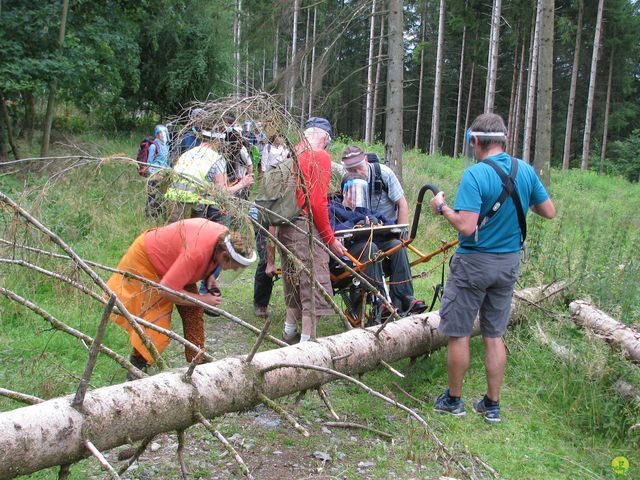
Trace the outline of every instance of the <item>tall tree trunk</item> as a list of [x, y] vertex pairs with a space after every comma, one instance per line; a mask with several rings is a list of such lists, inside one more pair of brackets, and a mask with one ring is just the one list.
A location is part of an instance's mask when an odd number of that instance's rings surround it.
[[552, 130], [551, 126], [552, 120], [553, 60], [554, 16], [555, 0], [543, 0], [540, 37], [537, 99], [536, 140], [535, 156], [533, 164], [534, 168], [544, 185], [548, 186], [550, 182], [551, 142]]
[[492, 113], [494, 109], [495, 91], [498, 61], [501, 14], [501, 0], [493, 0], [492, 17], [491, 26], [490, 45], [488, 57], [488, 68], [485, 97], [484, 113]]
[[537, 0], [534, 34], [531, 38], [529, 80], [527, 95], [527, 100], [525, 114], [525, 121], [523, 147], [523, 152], [522, 156], [525, 161], [531, 164], [531, 144], [533, 129], [536, 88], [537, 79], [539, 42], [540, 30], [540, 24], [542, 12], [542, 5], [543, 0]]
[[565, 128], [565, 133], [562, 168], [564, 170], [568, 170], [570, 165], [570, 154], [575, 104], [575, 100], [579, 67], [579, 59], [582, 31], [583, 12], [584, 8], [582, 0], [579, 5], [578, 18], [576, 34], [574, 54], [570, 90], [567, 111], [567, 116]]
[[425, 57], [424, 53], [425, 49], [426, 19], [427, 4], [428, 0], [425, 0], [424, 6], [421, 15], [421, 35], [420, 40], [421, 44], [420, 59], [419, 80], [418, 91], [417, 108], [415, 130], [414, 148], [419, 149], [420, 128], [420, 124], [422, 109], [423, 88], [424, 82], [424, 71]]
[[247, 43], [245, 50], [245, 97], [249, 96], [250, 87], [251, 85], [249, 73], [249, 58], [248, 45]]
[[20, 159], [20, 155], [14, 138], [13, 131], [12, 123], [4, 96], [0, 94], [0, 103], [2, 119], [5, 126], [5, 130], [7, 135], [7, 140], [13, 152], [15, 159], [18, 160]]
[[298, 20], [300, 9], [300, 0], [294, 0], [293, 22], [292, 29], [292, 41], [290, 63], [291, 70], [288, 76], [290, 78], [289, 93], [289, 100], [288, 104], [291, 111], [293, 110], [295, 91], [295, 76], [293, 72], [296, 64], [297, 44], [298, 24]]
[[274, 54], [272, 71], [272, 75], [274, 80], [278, 77], [279, 63], [279, 36], [280, 38], [279, 31], [279, 26], [276, 26], [275, 39], [274, 46], [275, 44], [274, 50]]
[[523, 38], [520, 56], [520, 65], [518, 83], [518, 87], [516, 97], [516, 106], [514, 118], [514, 125], [508, 127], [513, 130], [511, 136], [512, 140], [512, 154], [516, 157], [519, 147], [520, 129], [520, 125], [523, 95], [525, 74], [525, 49], [526, 39]]
[[368, 60], [367, 71], [366, 111], [365, 116], [365, 144], [372, 144], [372, 121], [374, 89], [373, 80], [373, 68], [375, 44], [375, 17], [377, 0], [373, 0], [372, 5], [370, 23]]
[[[468, 92], [466, 109], [464, 126], [465, 130], [469, 127], [470, 123], [470, 119], [472, 99], [474, 79], [475, 73], [475, 54], [472, 63], [469, 82], [469, 87]], [[461, 151], [464, 152], [464, 143], [466, 140], [466, 134], [462, 136], [462, 146]], [[477, 34], [476, 39], [477, 41]]]
[[302, 95], [301, 103], [300, 124], [303, 127], [305, 120], [305, 116], [307, 105], [308, 83], [308, 54], [305, 52], [308, 52], [310, 31], [311, 27], [311, 8], [307, 9], [307, 14], [305, 36], [305, 46], [304, 44], [305, 51], [303, 67]]
[[607, 143], [608, 132], [609, 114], [611, 98], [612, 77], [613, 67], [614, 53], [614, 49], [612, 48], [610, 55], [609, 71], [608, 73], [607, 90], [605, 106], [604, 122], [603, 131], [601, 154], [600, 161], [600, 173], [604, 172], [603, 171], [605, 158], [606, 158]]
[[371, 129], [370, 127], [372, 142], [375, 137], [376, 127], [376, 123], [378, 115], [378, 101], [380, 88], [382, 69], [382, 63], [385, 29], [385, 19], [384, 15], [381, 15], [380, 20], [380, 36], [378, 46], [378, 51], [376, 63], [376, 71], [372, 109], [371, 122]]
[[507, 124], [507, 129], [508, 133], [507, 135], [506, 152], [512, 153], [513, 128], [515, 111], [516, 95], [519, 69], [518, 57], [520, 39], [519, 36], [514, 48], [513, 61], [513, 66], [511, 88], [510, 92], [509, 110]]
[[403, 89], [404, 53], [403, 32], [404, 28], [403, 13], [403, 0], [387, 0], [388, 8], [388, 22], [389, 32], [387, 82], [385, 140], [385, 157], [388, 163], [395, 173], [400, 181], [402, 180], [403, 125]]
[[[73, 463], [89, 455], [84, 443], [89, 440], [101, 451], [167, 432], [184, 429], [194, 424], [198, 415], [210, 418], [249, 409], [260, 403], [260, 393], [273, 400], [304, 390], [310, 390], [337, 379], [327, 369], [353, 376], [377, 369], [382, 362], [392, 363], [401, 359], [427, 354], [446, 346], [448, 338], [437, 331], [440, 319], [436, 311], [424, 316], [404, 318], [388, 324], [378, 337], [374, 334], [378, 327], [353, 330], [305, 344], [257, 353], [249, 364], [240, 357], [232, 357], [198, 366], [189, 380], [185, 378], [186, 368], [162, 373], [124, 384], [95, 389], [87, 392], [80, 411], [71, 406], [73, 396], [61, 397], [0, 414], [0, 479], [5, 480], [57, 465]], [[533, 288], [514, 292], [509, 323], [517, 323], [529, 303], [534, 303], [557, 294], [562, 287], [557, 284], [543, 288]], [[476, 320], [471, 336], [480, 335], [479, 324]], [[326, 371], [316, 370], [283, 365], [315, 367]]]
[[259, 90], [263, 91], [265, 90], [266, 70], [266, 49], [263, 48], [263, 59], [262, 63], [261, 80], [261, 89]]
[[28, 145], [31, 146], [35, 129], [35, 97], [32, 91], [23, 91], [22, 96], [24, 104], [24, 109], [25, 113], [23, 125], [23, 129]]
[[589, 166], [589, 156], [591, 136], [592, 121], [595, 92], [597, 68], [602, 25], [603, 9], [604, 0], [599, 0], [597, 14], [596, 27], [594, 36], [590, 76], [586, 114], [583, 141], [583, 148], [581, 170], [587, 170]]
[[[56, 91], [57, 87], [55, 79], [50, 81], [49, 86], [49, 90], [47, 106], [44, 123], [42, 144], [41, 151], [41, 157], [47, 157], [49, 153], [50, 138], [54, 112]], [[61, 51], [64, 45], [64, 42], [67, 18], [69, 2], [69, 0], [62, 0], [62, 9], [58, 43], [58, 47]]]
[[240, 97], [241, 71], [240, 54], [241, 22], [240, 15], [241, 17], [242, 0], [236, 0], [233, 29], [234, 41], [234, 55], [235, 67], [234, 71], [235, 75], [234, 81], [235, 85], [235, 95], [238, 99]]
[[442, 85], [443, 53], [444, 45], [445, 0], [440, 0], [438, 37], [436, 63], [435, 81], [432, 114], [431, 134], [430, 139], [430, 147], [429, 151], [430, 155], [434, 155], [439, 149], [439, 136], [440, 114], [440, 104]]
[[465, 58], [466, 38], [467, 28], [465, 24], [463, 28], [462, 44], [461, 49], [459, 73], [458, 92], [456, 112], [456, 120], [455, 133], [453, 157], [456, 158], [459, 152], [458, 147], [461, 128], [460, 124], [461, 120], [461, 112], [463, 92], [464, 68], [465, 66], [464, 62]]
[[312, 37], [311, 41], [312, 43], [310, 72], [308, 108], [309, 116], [313, 115], [312, 107], [313, 109], [314, 91], [315, 72], [315, 68], [316, 40], [317, 10], [317, 6], [314, 6], [313, 21]]

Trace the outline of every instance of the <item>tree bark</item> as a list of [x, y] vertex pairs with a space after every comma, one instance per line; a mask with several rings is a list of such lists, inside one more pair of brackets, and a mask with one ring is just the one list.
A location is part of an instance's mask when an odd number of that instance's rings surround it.
[[382, 60], [384, 43], [385, 27], [385, 19], [383, 15], [380, 18], [380, 36], [378, 46], [378, 52], [376, 64], [376, 74], [374, 88], [374, 93], [372, 109], [371, 124], [371, 129], [370, 127], [372, 142], [375, 137], [376, 127], [376, 121], [378, 114], [378, 101], [380, 88], [382, 67]]
[[613, 68], [614, 52], [613, 47], [610, 53], [610, 59], [608, 76], [607, 87], [607, 93], [606, 97], [603, 132], [601, 153], [600, 162], [600, 173], [604, 172], [603, 171], [605, 158], [606, 157], [608, 130], [609, 116], [611, 98], [612, 76]]
[[445, 17], [445, 0], [440, 0], [438, 36], [434, 93], [432, 113], [432, 118], [430, 142], [430, 147], [429, 151], [430, 155], [434, 155], [438, 151], [439, 141], [440, 108], [440, 104], [442, 85], [442, 76], [443, 60]]
[[602, 26], [603, 8], [604, 0], [599, 0], [597, 14], [596, 26], [594, 36], [590, 77], [586, 112], [585, 125], [583, 139], [583, 148], [581, 170], [587, 170], [589, 166], [589, 156], [591, 136], [592, 121], [595, 92], [597, 69], [601, 32]]
[[544, 185], [548, 187], [550, 183], [550, 177], [552, 122], [553, 69], [554, 10], [555, 0], [542, 0], [543, 4], [540, 31], [540, 37], [537, 94], [536, 145], [533, 165], [536, 172]]
[[373, 79], [373, 67], [375, 44], [375, 17], [377, 0], [373, 0], [372, 5], [370, 22], [369, 45], [367, 73], [366, 109], [365, 116], [365, 144], [372, 144], [372, 121], [374, 89]]
[[624, 352], [624, 354], [636, 363], [640, 363], [640, 333], [630, 327], [619, 322], [597, 308], [592, 304], [583, 300], [578, 300], [571, 303], [569, 307], [573, 321], [577, 324], [589, 329], [609, 341], [617, 348]]
[[315, 60], [316, 48], [316, 39], [317, 11], [317, 6], [314, 6], [313, 21], [312, 37], [311, 42], [312, 42], [310, 71], [308, 108], [309, 116], [312, 116], [313, 112], [312, 110], [313, 106], [314, 87], [315, 75], [315, 66], [316, 58]]
[[534, 113], [536, 89], [538, 64], [538, 56], [540, 29], [540, 24], [542, 13], [543, 0], [537, 0], [536, 16], [534, 32], [531, 42], [531, 57], [529, 73], [529, 81], [527, 95], [527, 100], [525, 114], [525, 123], [523, 145], [523, 150], [522, 159], [531, 164], [531, 142], [533, 130]]
[[520, 61], [520, 68], [518, 82], [518, 87], [516, 95], [516, 104], [514, 118], [514, 124], [509, 126], [511, 133], [511, 138], [512, 142], [511, 149], [511, 153], [516, 157], [519, 148], [520, 132], [520, 125], [522, 106], [523, 91], [524, 87], [525, 71], [525, 39], [523, 39], [521, 48]]
[[[185, 369], [162, 373], [140, 380], [93, 390], [87, 394], [81, 412], [71, 407], [72, 396], [62, 397], [0, 414], [0, 480], [12, 478], [57, 465], [74, 463], [90, 454], [83, 445], [87, 438], [101, 451], [168, 431], [182, 430], [195, 423], [199, 415], [210, 418], [248, 409], [258, 404], [261, 393], [272, 399], [315, 388], [336, 378], [328, 374], [308, 369], [284, 368], [262, 373], [274, 365], [285, 363], [326, 367], [351, 376], [377, 369], [382, 361], [387, 363], [432, 352], [446, 345], [448, 339], [437, 331], [439, 316], [433, 312], [427, 315], [409, 317], [388, 324], [377, 338], [374, 333], [378, 328], [354, 329], [341, 334], [294, 346], [258, 353], [251, 364], [246, 364], [242, 358], [234, 357], [198, 366], [191, 376], [191, 384], [185, 381]], [[545, 288], [534, 288], [516, 292], [512, 305], [511, 320], [513, 324], [521, 318], [527, 304], [558, 294], [564, 287], [561, 283]], [[477, 320], [472, 335], [480, 334]]]
[[424, 80], [424, 58], [426, 27], [426, 22], [427, 0], [424, 4], [421, 15], [421, 33], [420, 40], [421, 44], [419, 77], [418, 90], [417, 107], [415, 128], [414, 149], [419, 149], [420, 128], [420, 124], [422, 109], [422, 104]]
[[461, 126], [460, 127], [462, 103], [463, 92], [464, 70], [465, 65], [464, 62], [465, 58], [466, 38], [467, 28], [465, 24], [463, 28], [462, 43], [461, 49], [459, 73], [458, 92], [456, 112], [456, 121], [454, 145], [453, 157], [456, 158], [459, 152], [458, 147], [459, 143]]
[[[292, 37], [292, 41], [290, 63], [291, 69], [295, 68], [295, 63], [296, 59], [297, 49], [298, 20], [300, 8], [300, 0], [294, 0], [293, 14]], [[295, 75], [292, 73], [289, 74], [290, 79], [289, 100], [288, 104], [290, 109], [293, 110], [295, 91]]]
[[507, 127], [507, 132], [506, 152], [512, 152], [513, 134], [513, 128], [516, 105], [516, 95], [518, 84], [518, 76], [519, 72], [518, 57], [520, 38], [518, 37], [514, 49], [513, 60], [512, 79], [510, 93]]
[[404, 28], [403, 5], [402, 0], [388, 0], [388, 22], [389, 34], [387, 84], [387, 99], [385, 134], [385, 156], [388, 163], [400, 181], [402, 181], [403, 122], [403, 87], [404, 55], [403, 32]]
[[[306, 53], [304, 56], [303, 70], [302, 93], [301, 105], [300, 120], [300, 125], [303, 126], [306, 119], [305, 116], [307, 106], [308, 82], [309, 81], [308, 74], [308, 56]], [[307, 9], [307, 14], [305, 34], [305, 43], [304, 47], [306, 52], [308, 52], [309, 41], [311, 26], [311, 9]]]
[[7, 140], [13, 152], [15, 159], [18, 160], [20, 159], [20, 155], [14, 138], [12, 124], [11, 119], [4, 96], [0, 94], [0, 103], [2, 119], [5, 126], [5, 130], [7, 134]]
[[274, 80], [276, 79], [278, 75], [279, 63], [279, 55], [278, 57], [279, 49], [279, 26], [276, 26], [275, 39], [274, 56], [273, 60], [272, 75]]
[[501, 18], [501, 0], [494, 0], [493, 3], [489, 52], [488, 57], [487, 77], [484, 110], [485, 113], [491, 113], [494, 111], [495, 91], [497, 72], [499, 49], [500, 26]]
[[[56, 85], [55, 79], [49, 83], [49, 90], [47, 106], [43, 130], [43, 137], [41, 151], [41, 157], [47, 157], [49, 152], [50, 137], [53, 119], [55, 105]], [[64, 42], [67, 18], [69, 2], [69, 0], [62, 0], [62, 10], [61, 19], [58, 42], [59, 48], [60, 50], [64, 46]]]
[[583, 2], [580, 2], [578, 16], [572, 72], [567, 111], [567, 117], [566, 121], [562, 168], [565, 171], [569, 169], [570, 163], [570, 154], [575, 104], [575, 100], [579, 67], [579, 58], [582, 32], [583, 10]]

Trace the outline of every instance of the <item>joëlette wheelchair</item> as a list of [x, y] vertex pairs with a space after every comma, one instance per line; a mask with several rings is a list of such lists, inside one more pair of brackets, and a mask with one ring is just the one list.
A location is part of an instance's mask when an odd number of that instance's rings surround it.
[[[435, 195], [441, 190], [431, 184], [425, 184], [419, 192], [411, 228], [407, 236], [402, 236], [407, 225], [368, 226], [335, 232], [337, 238], [342, 240], [346, 246], [351, 242], [365, 240], [369, 242], [374, 241], [382, 235], [387, 236], [393, 236], [399, 240], [398, 244], [386, 250], [380, 250], [369, 258], [363, 259], [354, 256], [347, 252], [345, 263], [373, 285], [372, 279], [368, 278], [365, 271], [374, 262], [382, 262], [400, 250], [407, 248], [416, 257], [408, 263], [412, 267], [427, 262], [439, 255], [443, 254], [443, 261], [437, 265], [442, 265], [441, 283], [434, 287], [434, 296], [429, 310], [431, 311], [441, 293], [444, 282], [444, 270], [447, 252], [458, 244], [458, 239], [448, 242], [443, 242], [439, 248], [428, 253], [423, 253], [412, 244], [416, 237], [424, 195], [428, 189]], [[345, 306], [345, 315], [352, 327], [364, 327], [382, 323], [390, 313], [388, 309], [377, 295], [371, 292], [352, 272], [336, 262], [332, 261], [330, 267], [331, 279], [334, 295], [339, 295], [342, 299]], [[390, 303], [389, 286], [389, 272], [385, 272], [382, 279], [382, 287], [377, 290]], [[424, 276], [419, 274], [413, 278]]]

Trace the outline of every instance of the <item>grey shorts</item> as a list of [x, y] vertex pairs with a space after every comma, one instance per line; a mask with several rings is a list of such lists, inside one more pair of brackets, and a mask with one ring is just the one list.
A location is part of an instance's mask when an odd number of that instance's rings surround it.
[[455, 254], [451, 260], [450, 273], [444, 291], [440, 311], [441, 320], [438, 329], [443, 335], [453, 337], [465, 337], [471, 335], [475, 319], [479, 312], [480, 327], [482, 336], [495, 338], [500, 337], [505, 333], [509, 316], [514, 285], [518, 278], [520, 254], [516, 252], [503, 254], [489, 253], [465, 254]]

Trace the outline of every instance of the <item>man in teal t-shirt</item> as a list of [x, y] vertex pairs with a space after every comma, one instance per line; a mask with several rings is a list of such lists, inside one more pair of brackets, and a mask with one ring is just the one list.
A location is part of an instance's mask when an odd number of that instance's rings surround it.
[[[483, 114], [475, 119], [467, 135], [469, 146], [478, 162], [464, 171], [453, 209], [446, 205], [443, 191], [436, 195], [431, 202], [433, 213], [442, 215], [459, 233], [460, 246], [451, 260], [449, 277], [444, 292], [441, 306], [439, 331], [448, 337], [448, 389], [436, 400], [434, 410], [462, 417], [466, 412], [461, 397], [462, 383], [469, 364], [469, 344], [475, 318], [479, 315], [481, 332], [485, 347], [485, 364], [488, 389], [483, 398], [473, 404], [475, 412], [482, 414], [488, 423], [500, 422], [499, 394], [506, 364], [506, 350], [502, 338], [506, 330], [514, 286], [519, 274], [519, 257], [524, 235], [518, 217], [517, 206], [508, 194], [494, 215], [488, 215], [499, 199], [503, 190], [502, 180], [493, 167], [483, 161], [491, 161], [508, 176], [512, 170], [512, 157], [503, 151], [506, 140], [506, 128], [501, 116], [494, 114]], [[525, 219], [528, 209], [545, 218], [555, 218], [555, 207], [532, 167], [522, 160], [516, 160], [515, 188]]]

